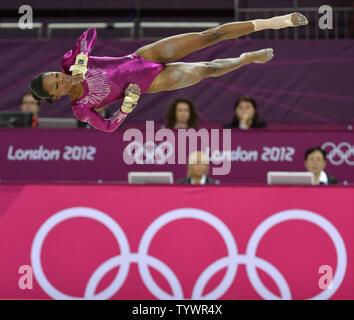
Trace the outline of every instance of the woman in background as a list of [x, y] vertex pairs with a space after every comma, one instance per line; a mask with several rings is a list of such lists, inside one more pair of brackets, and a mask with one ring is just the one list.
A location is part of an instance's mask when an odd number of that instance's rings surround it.
[[184, 98], [175, 98], [170, 104], [167, 111], [166, 127], [169, 128], [183, 129], [194, 128], [198, 128], [198, 113], [196, 108], [194, 104], [191, 100]]
[[245, 130], [252, 128], [266, 128], [266, 122], [260, 119], [257, 110], [256, 102], [252, 97], [246, 96], [241, 96], [236, 102], [234, 106], [234, 117], [232, 122], [225, 124], [223, 128], [237, 128]]

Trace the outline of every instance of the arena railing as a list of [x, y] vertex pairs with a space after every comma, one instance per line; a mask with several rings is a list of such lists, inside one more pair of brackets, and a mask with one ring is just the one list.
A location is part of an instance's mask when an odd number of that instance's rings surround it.
[[[16, 30], [20, 29], [21, 30], [19, 27], [19, 23], [17, 22], [3, 22], [1, 23], [0, 24], [0, 30], [3, 29], [11, 29]], [[42, 37], [43, 23], [39, 23], [41, 22], [37, 23], [33, 23], [32, 26], [33, 28], [31, 29], [38, 29], [38, 38], [40, 38]]]
[[[349, 38], [350, 29], [353, 28], [353, 16], [354, 8], [350, 7], [332, 7], [333, 13], [333, 30], [327, 29], [323, 31], [317, 25], [319, 20], [323, 13], [319, 13], [319, 8], [310, 7], [274, 8], [237, 8], [235, 4], [235, 12], [234, 17], [235, 21], [245, 21], [255, 19], [263, 19], [275, 16], [287, 14], [295, 11], [304, 14], [308, 19], [311, 25], [315, 20], [316, 24], [315, 31], [313, 35], [310, 34], [310, 28], [305, 28], [303, 33], [300, 28], [287, 28], [283, 30], [265, 30], [265, 39], [279, 39], [282, 32], [284, 32], [284, 39], [320, 39], [322, 34], [324, 34], [324, 38], [328, 39], [333, 31], [333, 38], [335, 39], [344, 38], [339, 36], [340, 30], [343, 30], [345, 38]], [[246, 38], [253, 38], [253, 35], [247, 35]]]
[[214, 22], [140, 22], [139, 27], [139, 36], [140, 38], [144, 38], [144, 29], [198, 29], [202, 30], [204, 29], [216, 27], [220, 25], [222, 23]]
[[[287, 28], [279, 30], [265, 30], [264, 32], [247, 35], [246, 38], [279, 39], [329, 39], [349, 38], [353, 36], [354, 28], [353, 23], [354, 19], [353, 16], [354, 8], [350, 7], [332, 7], [333, 11], [333, 30], [321, 30], [318, 25], [318, 21], [323, 14], [319, 13], [319, 7], [304, 7], [272, 8], [238, 8], [238, 0], [235, 0], [234, 21], [245, 21], [254, 19], [267, 18], [274, 16], [281, 15], [296, 11], [300, 12], [308, 17], [311, 28]], [[94, 22], [76, 23], [68, 22], [46, 24], [41, 22], [33, 23], [33, 28], [38, 30], [38, 37], [41, 38], [44, 30], [48, 39], [51, 39], [53, 30], [85, 29], [91, 27], [104, 30], [107, 29], [128, 29], [129, 33], [129, 38], [134, 39], [136, 34], [140, 38], [145, 38], [144, 30], [155, 29], [154, 37], [159, 37], [159, 31], [178, 29], [202, 30], [218, 26], [227, 21], [213, 22], [163, 22], [156, 21], [152, 22], [144, 21], [138, 19], [134, 22], [118, 22], [114, 23], [102, 22], [98, 23]], [[0, 24], [0, 29], [19, 29], [19, 24], [16, 22], [4, 22]]]
[[116, 29], [128, 29], [129, 31], [129, 36], [130, 38], [134, 38], [135, 26], [135, 22], [127, 22], [105, 23], [107, 22], [95, 23], [88, 22], [84, 23], [49, 23], [47, 27], [47, 38], [50, 39], [52, 38], [52, 31], [55, 30], [63, 30], [86, 29], [90, 28], [103, 29], [107, 29], [111, 28]]

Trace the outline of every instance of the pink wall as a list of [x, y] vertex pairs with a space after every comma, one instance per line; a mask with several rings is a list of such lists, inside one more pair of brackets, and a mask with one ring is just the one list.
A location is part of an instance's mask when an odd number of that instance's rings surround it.
[[[280, 297], [287, 299], [353, 299], [354, 205], [354, 188], [310, 187], [233, 187], [155, 186], [25, 185], [0, 188], [0, 284], [0, 298], [42, 299], [84, 297], [92, 299], [167, 299], [171, 298], [218, 299], [274, 299]], [[23, 264], [32, 266], [34, 274], [33, 289], [20, 289], [18, 283], [22, 275], [18, 271]], [[324, 277], [328, 277], [330, 268], [333, 272], [333, 289], [320, 289]], [[320, 268], [327, 271], [323, 274], [319, 273]]]

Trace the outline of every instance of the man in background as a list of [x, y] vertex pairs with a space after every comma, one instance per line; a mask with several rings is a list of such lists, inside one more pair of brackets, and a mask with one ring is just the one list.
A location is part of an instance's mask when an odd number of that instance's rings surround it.
[[186, 178], [177, 181], [181, 184], [192, 184], [196, 185], [215, 184], [215, 181], [208, 176], [209, 168], [209, 160], [207, 156], [203, 152], [199, 151], [195, 151], [189, 155], [188, 163], [187, 172]]
[[334, 177], [327, 174], [324, 170], [326, 166], [326, 152], [318, 146], [316, 146], [308, 149], [305, 154], [305, 166], [308, 171], [314, 173], [314, 179], [315, 185], [324, 184], [322, 185], [334, 184], [338, 184], [338, 180]]

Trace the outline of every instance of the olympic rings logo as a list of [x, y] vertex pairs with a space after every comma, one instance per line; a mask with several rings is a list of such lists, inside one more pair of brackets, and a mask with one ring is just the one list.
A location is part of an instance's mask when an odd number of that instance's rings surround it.
[[[109, 215], [92, 208], [76, 207], [63, 210], [50, 217], [39, 229], [33, 241], [31, 252], [31, 261], [34, 274], [41, 288], [50, 296], [55, 299], [108, 299], [118, 292], [127, 278], [131, 263], [137, 263], [142, 280], [149, 291], [158, 299], [185, 299], [182, 287], [175, 273], [164, 263], [158, 259], [148, 254], [150, 244], [157, 232], [169, 223], [181, 219], [195, 219], [206, 223], [215, 228], [224, 241], [229, 255], [212, 263], [201, 273], [194, 286], [191, 299], [210, 299], [215, 300], [221, 298], [231, 286], [236, 276], [238, 265], [242, 264], [246, 265], [246, 269], [250, 282], [258, 294], [265, 299], [292, 299], [290, 288], [282, 275], [272, 264], [256, 255], [257, 248], [263, 236], [277, 224], [290, 220], [302, 220], [313, 223], [324, 230], [334, 243], [337, 255], [337, 269], [332, 281], [333, 289], [324, 291], [309, 299], [329, 299], [339, 288], [345, 275], [347, 263], [347, 256], [344, 242], [340, 234], [330, 222], [318, 214], [307, 210], [287, 210], [274, 214], [263, 221], [252, 234], [246, 249], [246, 254], [239, 254], [236, 242], [231, 232], [225, 224], [215, 216], [203, 210], [191, 208], [183, 208], [170, 211], [157, 218], [145, 231], [140, 242], [137, 253], [131, 252], [128, 240], [121, 227]], [[100, 265], [93, 273], [87, 283], [83, 297], [76, 297], [65, 294], [56, 289], [48, 280], [43, 271], [41, 260], [41, 251], [45, 238], [52, 229], [60, 223], [66, 220], [78, 217], [89, 218], [100, 222], [112, 232], [120, 248], [120, 254], [109, 259]], [[263, 270], [271, 277], [279, 289], [281, 297], [276, 296], [264, 286], [259, 277], [256, 268]], [[95, 294], [98, 284], [107, 273], [120, 265], [119, 271], [111, 284], [100, 293]], [[149, 266], [160, 272], [168, 282], [172, 290], [172, 295], [161, 289], [156, 283], [149, 270]], [[202, 295], [206, 285], [215, 274], [226, 267], [227, 269], [224, 278], [215, 289], [205, 295]]]
[[336, 166], [338, 166], [344, 163], [344, 162], [350, 166], [354, 166], [354, 146], [347, 142], [342, 142], [337, 145], [339, 146], [337, 146], [332, 142], [326, 142], [320, 147], [328, 153], [327, 158], [330, 162], [332, 164]]
[[134, 159], [135, 163], [140, 164], [165, 164], [168, 158], [174, 154], [174, 148], [169, 142], [165, 141], [157, 145], [152, 141], [148, 141], [142, 145], [139, 141], [134, 141], [129, 143], [125, 149], [125, 151], [130, 158]]

